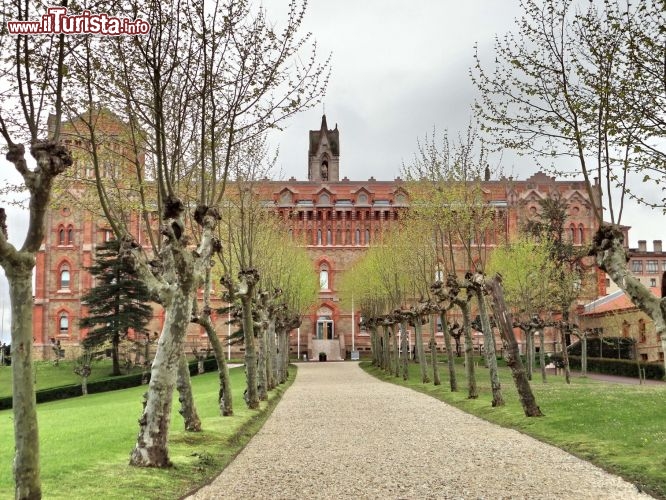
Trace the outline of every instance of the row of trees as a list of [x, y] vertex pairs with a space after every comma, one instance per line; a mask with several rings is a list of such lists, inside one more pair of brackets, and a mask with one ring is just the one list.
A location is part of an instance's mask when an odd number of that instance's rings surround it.
[[[289, 267], [306, 261], [278, 253], [275, 239], [270, 243], [275, 255], [269, 266], [259, 255], [257, 227], [265, 223], [248, 204], [257, 195], [249, 184], [256, 172], [247, 166], [263, 163], [262, 137], [290, 116], [319, 102], [328, 80], [328, 60], [320, 61], [308, 35], [298, 35], [306, 5], [292, 1], [287, 20], [281, 28], [268, 21], [265, 11], [245, 1], [217, 1], [212, 4], [141, 0], [118, 0], [99, 9], [123, 17], [143, 19], [151, 24], [150, 34], [131, 37], [64, 36], [36, 37], [9, 34], [4, 22], [0, 42], [4, 103], [0, 118], [0, 132], [8, 148], [7, 160], [15, 166], [30, 194], [30, 221], [24, 244], [19, 250], [8, 242], [5, 220], [1, 220], [0, 260], [9, 281], [12, 310], [13, 387], [16, 457], [14, 463], [16, 498], [40, 498], [38, 429], [32, 378], [32, 323], [31, 278], [35, 255], [44, 238], [44, 220], [55, 178], [73, 164], [72, 154], [61, 142], [64, 128], [73, 127], [92, 173], [101, 211], [120, 244], [120, 255], [146, 288], [151, 299], [165, 308], [165, 321], [152, 366], [137, 442], [130, 459], [133, 465], [159, 467], [170, 465], [167, 446], [172, 393], [177, 384], [186, 420], [194, 411], [184, 364], [183, 339], [193, 318], [206, 329], [215, 347], [209, 299], [213, 284], [213, 264], [218, 257], [224, 264], [224, 282], [228, 299], [241, 302], [247, 354], [249, 406], [257, 407], [256, 363], [253, 354], [255, 305], [261, 303], [268, 312], [268, 330], [284, 331], [307, 303], [303, 285]], [[47, 9], [46, 3], [8, 0], [2, 2], [2, 19], [37, 20]], [[130, 213], [139, 213], [152, 251], [147, 254], [130, 229]], [[104, 128], [104, 116], [108, 111], [125, 124], [122, 133]], [[259, 288], [272, 292], [280, 284], [283, 300], [258, 294]], [[108, 176], [110, 148], [121, 167]], [[31, 168], [24, 144], [28, 144], [34, 163]], [[220, 368], [224, 371], [224, 358], [216, 351]], [[231, 182], [238, 192], [227, 193]], [[236, 226], [238, 235], [224, 230]]]

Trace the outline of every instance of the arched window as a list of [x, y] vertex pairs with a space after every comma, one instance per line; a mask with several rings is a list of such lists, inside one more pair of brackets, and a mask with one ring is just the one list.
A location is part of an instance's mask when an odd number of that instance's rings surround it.
[[337, 245], [341, 245], [342, 243], [342, 233], [341, 229], [337, 229], [336, 234], [336, 239], [335, 244]]
[[69, 333], [69, 317], [67, 313], [68, 312], [61, 312], [58, 317], [58, 326], [59, 330], [58, 330], [60, 335], [68, 335]]
[[58, 245], [64, 245], [65, 243], [65, 229], [61, 227], [59, 230], [58, 235]]
[[356, 229], [355, 236], [355, 245], [360, 245], [360, 238], [361, 238], [360, 234], [360, 229]]
[[572, 224], [569, 229], [570, 229], [570, 241], [573, 243], [575, 243], [575, 235], [576, 229], [575, 231], [575, 226]]
[[329, 278], [328, 269], [326, 265], [325, 264], [320, 267], [320, 289], [324, 290], [328, 290], [329, 288]]
[[368, 229], [366, 229], [365, 234], [365, 244], [368, 245], [370, 244], [370, 230]]
[[73, 245], [74, 241], [74, 231], [72, 226], [69, 226], [67, 232], [67, 244], [69, 245]]
[[61, 267], [60, 272], [59, 281], [60, 279], [59, 288], [60, 289], [69, 289], [70, 287], [70, 273], [69, 268], [66, 264]]
[[346, 230], [346, 235], [345, 244], [347, 245], [351, 245], [351, 233], [349, 229]]
[[584, 226], [581, 224], [578, 229], [579, 235], [579, 243], [583, 244], [584, 242], [585, 244], [584, 231]]
[[317, 240], [316, 244], [319, 245], [323, 244], [322, 243], [322, 233], [321, 229], [318, 229], [317, 232]]
[[330, 228], [328, 230], [327, 228], [326, 240], [326, 244], [328, 245], [332, 245], [332, 232]]

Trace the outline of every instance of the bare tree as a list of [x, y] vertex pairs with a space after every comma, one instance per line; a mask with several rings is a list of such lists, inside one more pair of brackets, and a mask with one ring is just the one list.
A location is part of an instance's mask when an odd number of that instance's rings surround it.
[[[58, 125], [65, 99], [65, 65], [68, 48], [64, 35], [45, 38], [9, 34], [7, 20], [32, 20], [45, 12], [47, 6], [40, 2], [23, 2], [7, 0], [2, 2], [2, 26], [0, 30], [0, 77], [3, 82], [2, 94], [3, 105], [0, 115], [0, 133], [7, 149], [6, 159], [12, 164], [22, 179], [22, 187], [29, 192], [29, 220], [26, 237], [20, 249], [9, 243], [5, 211], [0, 212], [0, 263], [8, 280], [12, 314], [11, 339], [15, 459], [14, 458], [15, 498], [41, 498], [38, 429], [32, 367], [32, 275], [36, 254], [45, 236], [44, 220], [50, 200], [54, 179], [73, 163], [70, 152], [60, 141], [60, 129]], [[30, 157], [25, 154], [27, 144]], [[54, 118], [47, 122], [52, 112]]]
[[[590, 252], [599, 267], [630, 296], [632, 301], [652, 318], [666, 351], [666, 301], [652, 295], [649, 289], [629, 273], [626, 267], [627, 257], [620, 228], [626, 197], [663, 209], [666, 202], [640, 195], [640, 181], [664, 184], [663, 160], [664, 106], [666, 91], [664, 84], [663, 29], [665, 17], [662, 0], [651, 0], [634, 4], [620, 0], [613, 0], [580, 8], [568, 0], [523, 0], [523, 16], [517, 20], [515, 31], [497, 39], [495, 45], [495, 68], [491, 72], [484, 67], [477, 54], [472, 76], [481, 94], [475, 108], [484, 130], [492, 136], [498, 146], [555, 162], [553, 169], [557, 174], [571, 169], [560, 160], [572, 160], [585, 180], [591, 209], [599, 228], [593, 240]], [[592, 182], [597, 177], [602, 183]]]

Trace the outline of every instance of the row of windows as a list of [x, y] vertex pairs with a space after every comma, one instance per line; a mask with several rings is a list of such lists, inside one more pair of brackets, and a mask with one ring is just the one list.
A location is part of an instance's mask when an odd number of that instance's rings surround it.
[[[655, 274], [659, 272], [659, 262], [656, 260], [646, 260], [645, 263], [645, 272], [649, 274]], [[631, 272], [638, 274], [643, 274], [643, 260], [635, 259], [631, 261]], [[662, 260], [662, 271], [666, 271], [666, 260]]]
[[569, 228], [569, 233], [570, 241], [575, 244], [581, 244], [585, 243], [585, 227], [581, 224], [576, 228], [575, 224], [571, 224]]
[[300, 211], [293, 212], [284, 210], [281, 213], [283, 218], [289, 218], [301, 221], [306, 220], [310, 221], [315, 219], [320, 221], [326, 218], [326, 220], [331, 220], [334, 213], [337, 220], [342, 220], [345, 215], [347, 219], [351, 219], [355, 215], [356, 220], [361, 220], [363, 217], [366, 221], [373, 215], [375, 220], [379, 220], [382, 216], [386, 220], [398, 220], [398, 212], [393, 212], [388, 210], [382, 211], [372, 211], [368, 210], [364, 211], [359, 210], [355, 212], [333, 211], [316, 210]]

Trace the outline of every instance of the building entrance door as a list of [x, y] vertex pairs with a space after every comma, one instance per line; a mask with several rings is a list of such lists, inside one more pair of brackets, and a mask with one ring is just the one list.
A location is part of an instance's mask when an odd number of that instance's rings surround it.
[[325, 316], [323, 317], [319, 317], [317, 323], [316, 338], [320, 340], [334, 340], [334, 326], [333, 322], [329, 317]]

